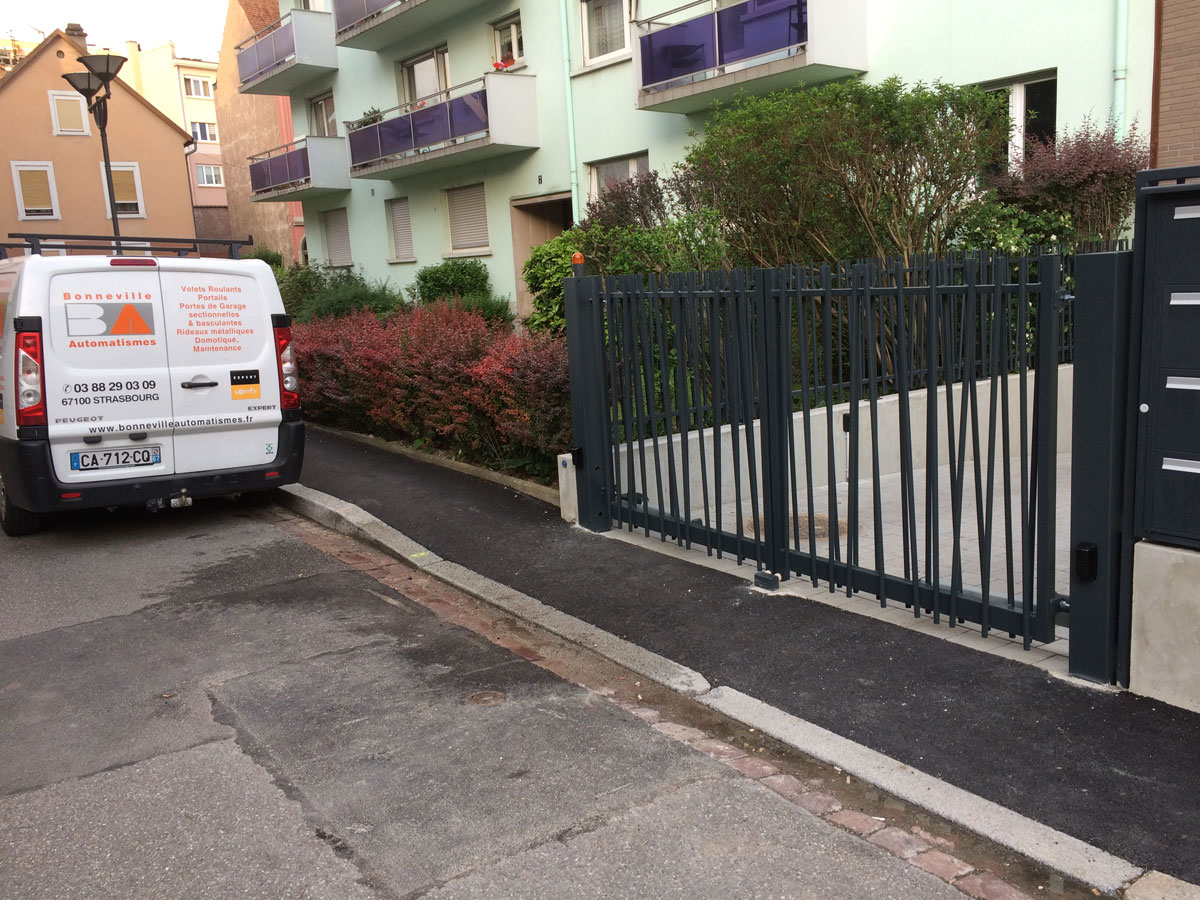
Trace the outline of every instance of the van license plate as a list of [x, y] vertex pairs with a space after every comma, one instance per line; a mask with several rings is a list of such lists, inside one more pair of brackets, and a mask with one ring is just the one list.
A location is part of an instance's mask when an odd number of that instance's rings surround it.
[[143, 447], [118, 449], [101, 451], [85, 451], [71, 452], [70, 457], [71, 469], [77, 471], [153, 465], [161, 463], [161, 447], [157, 445]]

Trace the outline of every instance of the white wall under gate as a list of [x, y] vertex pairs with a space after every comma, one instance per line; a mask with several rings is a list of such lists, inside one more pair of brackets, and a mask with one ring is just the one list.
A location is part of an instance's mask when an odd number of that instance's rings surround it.
[[[704, 497], [715, 503], [715, 455], [721, 453], [722, 503], [734, 500], [736, 476], [746, 510], [753, 489], [761, 501], [760, 422], [753, 421], [754, 477], [753, 482], [747, 443], [750, 429], [738, 428], [738, 460], [735, 466], [732, 426], [696, 431], [633, 443], [633, 473], [630, 479], [630, 447], [624, 443], [617, 452], [617, 481], [620, 494], [634, 492], [646, 494], [651, 508], [658, 509], [659, 470], [665, 506], [670, 506], [669, 471], [672, 456], [677, 479], [683, 479], [682, 446], [687, 445], [689, 514], [694, 517], [704, 513]], [[811, 439], [806, 448], [804, 413], [793, 414], [796, 452], [792, 463], [797, 492], [802, 496], [808, 491], [806, 454], [811, 461], [813, 490], [830, 486], [828, 415], [833, 415], [833, 472], [836, 484], [848, 480], [849, 438], [842, 430], [841, 417], [851, 409], [849, 403], [809, 410], [808, 427]], [[877, 400], [879, 475], [884, 477], [901, 472], [901, 396], [897, 393]], [[915, 470], [923, 470], [928, 462], [926, 437], [929, 409], [928, 390], [908, 392], [911, 464]], [[1071, 452], [1073, 366], [1058, 366], [1057, 453]], [[991, 381], [975, 382], [976, 401], [967, 407], [966, 461], [974, 460], [971, 409], [977, 410], [980, 445], [986, 449], [992, 400]], [[865, 399], [859, 406], [858, 478], [864, 480], [872, 479], [874, 434], [869, 404]], [[560, 515], [569, 522], [578, 522], [578, 502], [574, 468], [570, 455], [559, 456]], [[1019, 456], [1021, 402], [1020, 375], [1009, 375], [1007, 415], [1010, 431], [1010, 457]], [[946, 386], [936, 388], [937, 460], [941, 466], [948, 462], [949, 433], [946, 411]], [[957, 451], [967, 385], [951, 385], [955, 432], [952, 437]], [[1027, 374], [1026, 425], [1031, 442], [1035, 372]], [[1001, 410], [997, 410], [995, 460], [1001, 458]], [[677, 484], [678, 497], [683, 498], [683, 484]]]

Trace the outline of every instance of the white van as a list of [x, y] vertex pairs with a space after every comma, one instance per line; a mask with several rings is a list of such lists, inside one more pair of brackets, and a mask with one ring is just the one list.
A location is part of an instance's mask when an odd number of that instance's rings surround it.
[[263, 261], [135, 256], [30, 256], [0, 261], [0, 524], [10, 536], [36, 531], [44, 513], [74, 508], [143, 505], [151, 509], [191, 505], [192, 497], [236, 493], [251, 501], [278, 485], [299, 481], [305, 439], [289, 325], [271, 269]]

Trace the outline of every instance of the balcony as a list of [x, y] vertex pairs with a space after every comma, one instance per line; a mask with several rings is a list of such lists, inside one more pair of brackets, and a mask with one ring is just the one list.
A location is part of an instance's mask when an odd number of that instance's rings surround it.
[[399, 178], [539, 147], [535, 77], [512, 74], [488, 74], [482, 78], [348, 125], [352, 177], [383, 179]]
[[482, 5], [489, 0], [334, 0], [333, 5], [337, 45], [376, 51], [402, 39], [410, 38], [423, 31], [443, 23], [448, 19]]
[[249, 166], [253, 201], [291, 201], [307, 199], [351, 189], [345, 137], [307, 137], [251, 157]]
[[319, 77], [337, 70], [336, 46], [333, 37], [333, 17], [329, 13], [301, 10], [294, 10], [236, 47], [240, 92], [251, 94], [286, 95]]
[[640, 82], [637, 101], [639, 108], [665, 112], [692, 113], [708, 110], [715, 101], [729, 102], [739, 92], [761, 95], [805, 82], [814, 83], [843, 78], [865, 71], [865, 19], [858, 31], [852, 30], [866, 0], [811, 0], [825, 41], [809, 41], [809, 0], [747, 0], [741, 3], [670, 24], [654, 19], [638, 23], [651, 31], [640, 36], [638, 43]]

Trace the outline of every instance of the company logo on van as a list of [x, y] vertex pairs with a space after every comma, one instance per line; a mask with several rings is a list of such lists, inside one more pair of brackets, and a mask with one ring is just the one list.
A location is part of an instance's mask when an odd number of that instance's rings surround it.
[[66, 306], [67, 326], [68, 335], [75, 337], [91, 337], [113, 335], [155, 335], [153, 303], [128, 303], [74, 303]]
[[231, 390], [231, 397], [235, 400], [260, 399], [261, 395], [260, 375], [258, 370], [235, 370], [230, 372]]

